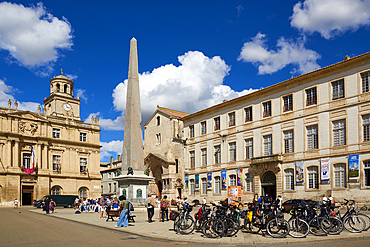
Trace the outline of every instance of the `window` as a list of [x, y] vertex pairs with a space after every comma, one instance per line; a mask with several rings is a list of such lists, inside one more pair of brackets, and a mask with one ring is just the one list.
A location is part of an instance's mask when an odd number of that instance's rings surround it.
[[23, 165], [25, 169], [31, 169], [31, 155], [28, 153], [24, 153], [23, 156]]
[[268, 117], [272, 116], [271, 115], [271, 101], [267, 101], [269, 102], [264, 102], [263, 105], [263, 118]]
[[80, 188], [79, 191], [79, 198], [81, 198], [86, 199], [88, 196], [87, 191], [88, 193], [87, 188]]
[[339, 120], [337, 121], [333, 121], [333, 145], [335, 146], [346, 145], [346, 124], [345, 120]]
[[201, 135], [203, 135], [207, 133], [206, 125], [206, 121], [202, 121], [204, 122], [201, 122]]
[[214, 117], [214, 131], [216, 131], [220, 130], [220, 117], [216, 117], [215, 119]]
[[236, 142], [232, 142], [234, 143], [229, 143], [229, 154], [230, 162], [232, 162], [236, 161]]
[[193, 195], [195, 194], [195, 184], [194, 179], [190, 179], [190, 194]]
[[117, 190], [117, 184], [116, 183], [112, 184], [114, 185], [114, 189], [113, 192], [116, 192]]
[[272, 135], [268, 135], [263, 137], [264, 151], [264, 156], [267, 156], [272, 155]]
[[306, 106], [314, 105], [317, 104], [317, 96], [316, 87], [308, 89], [306, 91]]
[[84, 158], [80, 158], [80, 172], [85, 173], [87, 172], [87, 166], [86, 168], [87, 161], [88, 160]]
[[370, 75], [370, 71], [363, 73], [361, 73], [362, 87], [362, 93], [368, 92], [370, 91], [369, 88]]
[[156, 143], [157, 145], [161, 144], [161, 134], [159, 133], [157, 134], [156, 135]]
[[161, 125], [160, 124], [160, 116], [157, 116], [156, 121], [157, 126]]
[[246, 159], [249, 159], [253, 158], [253, 140], [252, 138], [250, 139], [245, 140], [246, 154]]
[[311, 189], [318, 189], [319, 187], [318, 169], [318, 167], [316, 166], [311, 166], [313, 167], [308, 167], [308, 188]]
[[335, 164], [334, 167], [334, 187], [339, 188], [345, 188], [346, 186], [346, 164], [342, 163], [343, 164]]
[[370, 186], [370, 161], [365, 161], [363, 162], [364, 166], [364, 180], [365, 178], [364, 185], [366, 186]]
[[190, 138], [194, 138], [194, 125], [190, 126], [189, 127], [189, 136]]
[[53, 128], [53, 138], [60, 138], [60, 130], [61, 129]]
[[215, 179], [215, 189], [214, 193], [216, 194], [220, 194], [221, 192], [220, 180], [220, 176], [216, 176]]
[[202, 194], [207, 194], [207, 179], [205, 178], [203, 178], [201, 179], [202, 183]]
[[307, 129], [307, 150], [319, 149], [318, 148], [318, 126], [316, 125], [312, 126], [308, 126]]
[[80, 141], [82, 142], [86, 142], [87, 141], [87, 137], [86, 139], [87, 135], [86, 133], [80, 133]]
[[51, 193], [53, 195], [61, 195], [61, 191], [60, 187], [56, 186], [54, 186], [53, 188], [52, 186]]
[[246, 188], [246, 192], [253, 192], [253, 175], [251, 173], [247, 173], [246, 175], [245, 173]]
[[64, 93], [67, 93], [67, 84], [65, 84], [64, 87]]
[[286, 169], [285, 172], [285, 190], [294, 190], [294, 169]]
[[229, 181], [230, 185], [231, 186], [236, 186], [236, 175], [230, 175], [229, 178], [230, 183]]
[[136, 198], [138, 199], [142, 199], [142, 190], [141, 189], [137, 189], [136, 194]]
[[60, 85], [58, 84], [56, 85], [57, 89], [57, 92], [60, 92]]
[[293, 96], [291, 93], [290, 95], [283, 97], [283, 112], [292, 111], [293, 109]]
[[60, 171], [61, 169], [61, 167], [60, 156], [56, 155], [53, 155], [53, 171]]
[[202, 166], [207, 166], [207, 149], [205, 148], [203, 149], [201, 149], [201, 160]]
[[294, 135], [293, 130], [288, 130], [290, 131], [284, 131], [284, 149], [285, 153], [290, 153], [294, 152]]
[[249, 122], [252, 121], [252, 107], [247, 107], [249, 108], [245, 108], [245, 122]]
[[112, 177], [110, 172], [108, 172], [108, 179], [111, 179]]
[[370, 115], [365, 115], [361, 118], [363, 119], [363, 135], [364, 141], [370, 141]]
[[334, 82], [332, 82], [332, 99], [334, 100], [342, 98], [344, 98], [344, 79], [339, 80]]
[[179, 166], [178, 159], [175, 159], [176, 171], [177, 174], [179, 171]]
[[110, 194], [112, 190], [111, 191], [112, 187], [111, 189], [111, 183], [109, 183], [108, 186], [109, 190], [108, 188], [108, 191]]
[[190, 151], [190, 166], [191, 168], [195, 168], [195, 151]]
[[230, 113], [228, 114], [229, 120], [229, 127], [235, 126], [235, 112]]
[[127, 193], [126, 189], [123, 189], [122, 192], [122, 196], [123, 194], [126, 198], [127, 194]]
[[221, 147], [222, 146], [218, 145], [214, 147], [214, 151], [215, 161], [216, 164], [221, 163]]

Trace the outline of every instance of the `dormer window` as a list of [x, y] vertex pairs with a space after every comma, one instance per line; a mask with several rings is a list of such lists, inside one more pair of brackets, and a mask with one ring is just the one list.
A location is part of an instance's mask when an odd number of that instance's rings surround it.
[[161, 125], [160, 124], [160, 116], [157, 116], [157, 126]]

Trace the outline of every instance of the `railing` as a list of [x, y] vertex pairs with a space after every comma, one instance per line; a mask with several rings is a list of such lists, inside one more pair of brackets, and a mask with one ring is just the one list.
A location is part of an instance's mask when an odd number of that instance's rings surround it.
[[274, 155], [266, 156], [257, 157], [253, 158], [251, 158], [251, 165], [254, 164], [266, 163], [273, 162], [282, 162], [282, 160], [281, 155], [277, 154]]

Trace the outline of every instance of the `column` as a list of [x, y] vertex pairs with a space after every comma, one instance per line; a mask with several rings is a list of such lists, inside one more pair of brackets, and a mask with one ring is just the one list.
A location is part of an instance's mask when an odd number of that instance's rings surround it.
[[36, 144], [36, 161], [35, 168], [38, 167], [36, 168], [40, 168], [42, 160], [41, 151], [41, 144]]
[[19, 164], [19, 159], [20, 161], [19, 155], [20, 157], [19, 148], [19, 142], [17, 141], [15, 141], [14, 146], [14, 150], [13, 157], [14, 161], [13, 164], [14, 162], [14, 167], [20, 167]]
[[12, 148], [12, 144], [11, 140], [7, 140], [6, 146], [5, 161], [5, 167], [13, 167], [13, 164], [11, 162]]

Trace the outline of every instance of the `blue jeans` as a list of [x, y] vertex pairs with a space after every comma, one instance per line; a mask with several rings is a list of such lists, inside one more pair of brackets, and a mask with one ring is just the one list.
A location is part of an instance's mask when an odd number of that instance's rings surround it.
[[128, 209], [125, 210], [122, 210], [118, 221], [116, 226], [121, 227], [122, 227], [123, 224], [123, 227], [128, 227]]
[[166, 210], [161, 210], [162, 212], [162, 221], [164, 221], [164, 216], [166, 213], [166, 220], [168, 220], [168, 209]]
[[48, 206], [50, 205], [45, 205], [45, 208], [46, 214], [49, 214], [50, 207]]

